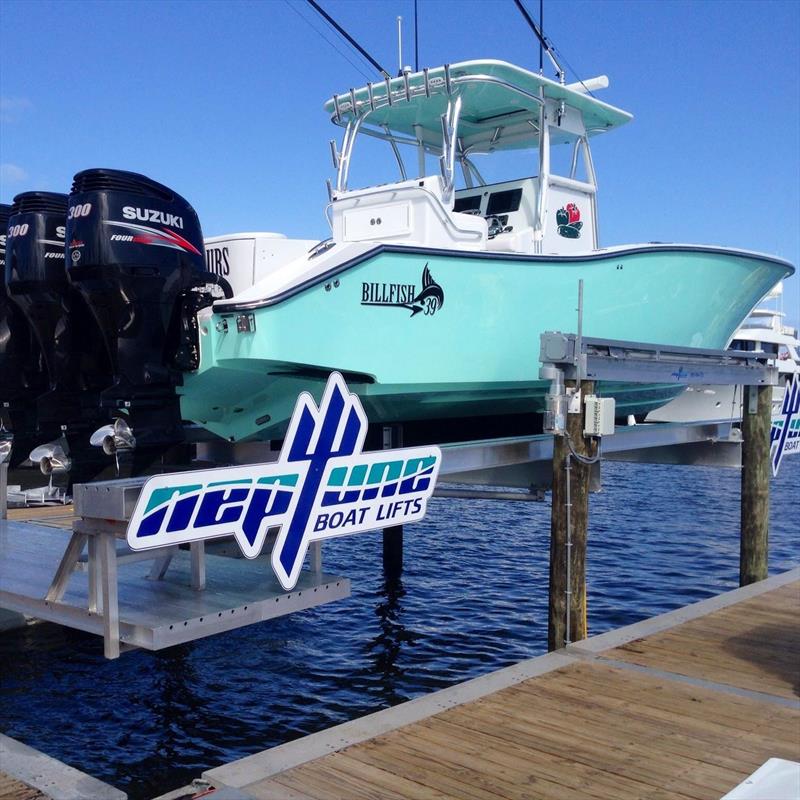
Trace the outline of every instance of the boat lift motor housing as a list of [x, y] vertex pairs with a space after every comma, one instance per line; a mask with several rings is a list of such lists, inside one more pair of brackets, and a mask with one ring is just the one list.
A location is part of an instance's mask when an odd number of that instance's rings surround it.
[[101, 404], [123, 420], [133, 434], [125, 439], [138, 448], [163, 448], [183, 441], [179, 401], [175, 388], [181, 381], [181, 371], [197, 368], [199, 357], [197, 311], [215, 300], [212, 284], [223, 285], [224, 281], [206, 270], [202, 232], [198, 218], [190, 204], [173, 190], [137, 173], [108, 169], [88, 169], [75, 175], [70, 196], [67, 224], [67, 269], [71, 283], [81, 292], [99, 324], [114, 374], [113, 385], [102, 393]]

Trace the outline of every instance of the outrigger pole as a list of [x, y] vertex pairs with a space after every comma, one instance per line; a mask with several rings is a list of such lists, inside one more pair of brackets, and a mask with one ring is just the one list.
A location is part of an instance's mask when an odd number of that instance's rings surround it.
[[418, 25], [418, 0], [414, 0], [414, 31], [415, 53], [415, 72], [419, 72], [419, 68]]
[[308, 4], [316, 11], [366, 59], [374, 67], [381, 73], [384, 78], [389, 78], [392, 76], [362, 47], [329, 15], [313, 0], [307, 0]]
[[[515, 4], [529, 26], [533, 31], [540, 43], [540, 71], [542, 68], [541, 48], [544, 48], [556, 71], [558, 79], [561, 84], [565, 84], [565, 72], [555, 57], [547, 40], [543, 33], [528, 13], [521, 0], [514, 0]], [[542, 7], [540, 3], [540, 15], [542, 12]]]
[[[543, 74], [543, 56], [544, 50], [541, 40], [540, 42], [539, 65], [539, 70], [540, 74]], [[540, 0], [539, 5], [539, 22], [540, 28], [543, 34], [543, 0]]]

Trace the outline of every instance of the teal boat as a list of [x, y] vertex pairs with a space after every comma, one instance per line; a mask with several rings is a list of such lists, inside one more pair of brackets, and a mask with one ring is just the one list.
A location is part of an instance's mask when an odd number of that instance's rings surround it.
[[[333, 96], [324, 106], [334, 124], [344, 129], [341, 145], [330, 144], [337, 179], [329, 184], [331, 239], [315, 245], [256, 234], [239, 234], [207, 241], [207, 264], [225, 264], [235, 295], [199, 313], [199, 368], [183, 376], [181, 415], [229, 441], [281, 438], [299, 392], [308, 390], [318, 398], [331, 371], [339, 370], [360, 397], [371, 422], [441, 425], [454, 420], [466, 438], [481, 438], [487, 429], [503, 431], [503, 420], [529, 419], [542, 410], [548, 384], [538, 379], [538, 334], [548, 330], [575, 331], [578, 280], [584, 281], [583, 331], [586, 336], [695, 347], [724, 348], [751, 310], [776, 283], [795, 271], [789, 263], [767, 255], [713, 246], [645, 244], [600, 248], [598, 235], [597, 186], [589, 141], [629, 121], [632, 115], [592, 97], [585, 89], [607, 84], [604, 78], [569, 86], [504, 62], [483, 59], [415, 72]], [[617, 400], [617, 415], [644, 414], [675, 397], [681, 386], [603, 386]], [[350, 187], [350, 173], [361, 148], [369, 162], [377, 142], [398, 171], [394, 181], [358, 189]], [[501, 171], [516, 163], [513, 179]]]

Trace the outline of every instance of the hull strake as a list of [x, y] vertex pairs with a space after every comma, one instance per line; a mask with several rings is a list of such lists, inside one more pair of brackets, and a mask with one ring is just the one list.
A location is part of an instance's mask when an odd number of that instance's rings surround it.
[[[724, 348], [743, 319], [764, 294], [792, 269], [785, 262], [710, 248], [661, 248], [602, 252], [585, 258], [510, 258], [382, 246], [280, 296], [245, 308], [234, 303], [218, 304], [202, 330], [200, 369], [185, 376], [181, 402], [183, 416], [228, 439], [273, 438], [282, 435], [299, 391], [319, 391], [328, 373], [335, 369], [347, 374], [352, 389], [362, 397], [372, 422], [539, 412], [547, 385], [538, 380], [539, 333], [548, 330], [575, 331], [578, 279], [584, 280], [584, 335], [703, 348]], [[646, 413], [676, 395], [674, 387], [616, 386], [618, 414]], [[237, 318], [246, 312], [255, 324], [238, 331]]]

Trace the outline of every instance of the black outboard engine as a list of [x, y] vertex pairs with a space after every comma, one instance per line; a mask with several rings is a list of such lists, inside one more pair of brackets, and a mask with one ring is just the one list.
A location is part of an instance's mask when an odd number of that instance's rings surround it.
[[[38, 443], [53, 441], [36, 449], [43, 454], [41, 464], [43, 470], [57, 464], [60, 470], [69, 469], [65, 455], [71, 450], [85, 452], [83, 476], [95, 471], [85, 462], [94, 460], [88, 441], [90, 433], [105, 417], [101, 416], [98, 393], [112, 382], [110, 365], [94, 320], [80, 295], [69, 284], [65, 267], [65, 240], [67, 217], [67, 195], [47, 192], [26, 192], [15, 196], [8, 227], [5, 277], [8, 296], [22, 313], [36, 337], [47, 376], [45, 390], [36, 401]], [[55, 447], [53, 460], [46, 455], [51, 444]]]
[[113, 385], [101, 394], [102, 406], [115, 412], [118, 421], [93, 438], [111, 453], [119, 446], [162, 450], [183, 440], [179, 401], [175, 388], [181, 381], [181, 370], [196, 368], [199, 359], [196, 312], [214, 299], [207, 286], [220, 280], [206, 271], [202, 233], [197, 215], [187, 201], [167, 187], [136, 173], [107, 169], [91, 169], [76, 174], [70, 195], [67, 228], [67, 264], [70, 281], [82, 294], [99, 324], [114, 374]]
[[5, 278], [6, 235], [12, 206], [0, 203], [0, 462], [9, 461], [12, 468], [17, 466], [26, 459], [30, 450], [35, 444], [36, 421], [35, 398], [46, 389], [46, 375], [39, 348], [32, 330], [20, 310], [8, 297]]

